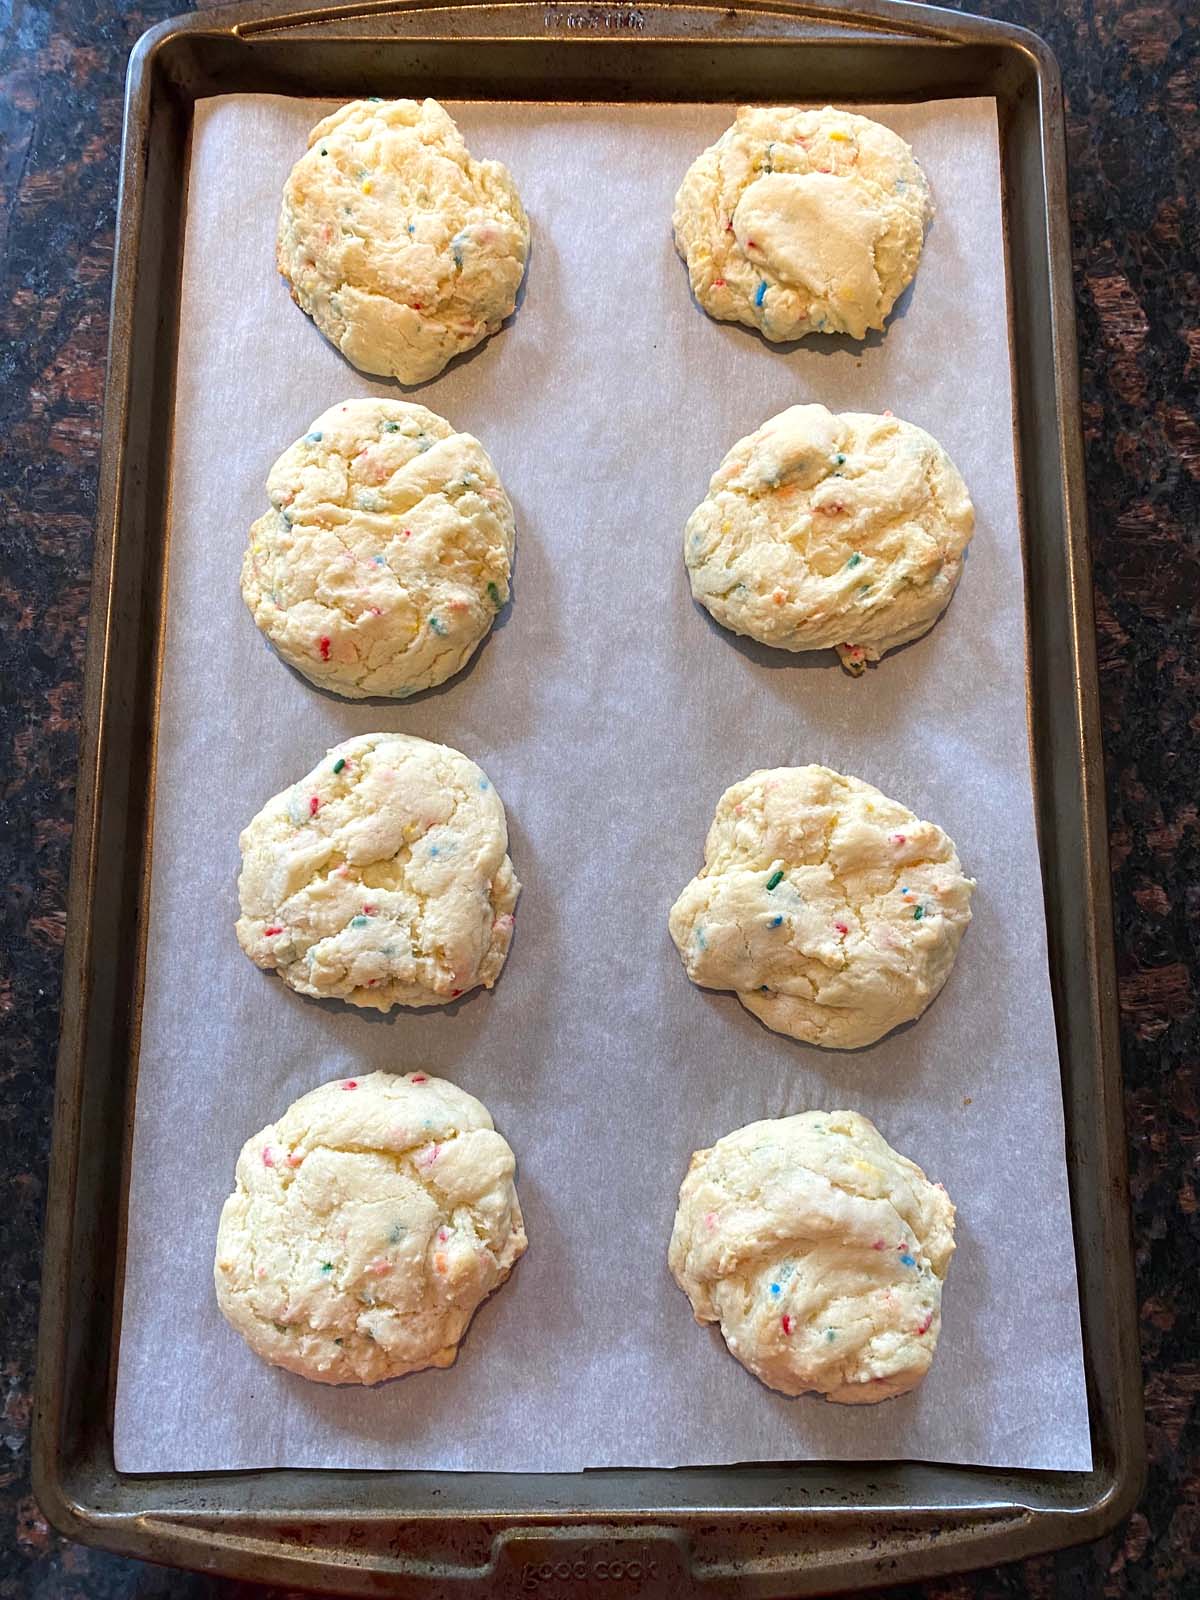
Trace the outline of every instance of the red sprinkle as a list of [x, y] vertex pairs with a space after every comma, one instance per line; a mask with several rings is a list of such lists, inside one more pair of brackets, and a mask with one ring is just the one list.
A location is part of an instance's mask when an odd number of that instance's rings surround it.
[[898, 833], [892, 836], [891, 843], [898, 846], [903, 846], [906, 842], [906, 836]]
[[330, 659], [331, 641], [328, 636], [322, 636], [318, 641], [321, 659], [326, 661]]
[[362, 909], [364, 915], [373, 916], [377, 913], [377, 907], [373, 905], [367, 905], [365, 903]]
[[353, 1079], [344, 1080], [341, 1086], [344, 1091], [355, 1090], [359, 1086], [357, 1080]]
[[262, 1155], [262, 1159], [264, 1166], [270, 1168], [275, 1166], [275, 1159], [270, 1146], [263, 1146]]
[[264, 935], [269, 937], [279, 935], [283, 930], [282, 926], [277, 925], [264, 929]]
[[426, 1075], [422, 1074], [415, 1074], [410, 1081], [414, 1084], [422, 1084], [428, 1081]]
[[847, 935], [849, 930], [847, 925], [843, 922], [837, 921], [834, 925], [836, 931], [843, 936]]
[[723, 278], [718, 278], [713, 280], [713, 287], [722, 287], [726, 286], [726, 280]]
[[933, 1321], [933, 1314], [930, 1310], [924, 1320], [915, 1330], [916, 1336], [922, 1336], [927, 1332]]
[[315, 816], [318, 812], [320, 804], [320, 799], [316, 796], [311, 796], [309, 804], [310, 816]]
[[463, 989], [456, 989], [451, 992], [451, 998], [455, 998], [459, 997], [463, 993]]
[[781, 1319], [782, 1327], [785, 1335], [791, 1335], [794, 1328], [794, 1319], [790, 1314], [784, 1313]]
[[886, 1244], [883, 1238], [875, 1241], [872, 1247], [874, 1250], [879, 1251], [886, 1248]]

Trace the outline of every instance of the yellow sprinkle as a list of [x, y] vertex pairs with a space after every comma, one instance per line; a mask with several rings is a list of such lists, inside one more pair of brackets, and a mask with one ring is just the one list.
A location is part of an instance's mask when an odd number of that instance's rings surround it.
[[880, 1168], [857, 1159], [853, 1162], [853, 1166], [857, 1169], [874, 1176], [880, 1176]]
[[371, 178], [365, 178], [362, 183], [362, 192], [365, 194], [371, 194], [373, 186]]
[[731, 522], [726, 521], [721, 524], [721, 533], [728, 533], [731, 529]]
[[830, 130], [827, 136], [830, 141], [849, 142], [849, 135], [844, 132], [836, 130]]

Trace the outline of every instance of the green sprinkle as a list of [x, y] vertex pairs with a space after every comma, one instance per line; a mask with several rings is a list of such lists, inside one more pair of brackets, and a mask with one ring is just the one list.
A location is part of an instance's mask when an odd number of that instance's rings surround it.
[[922, 906], [918, 906], [914, 911], [914, 920], [921, 920], [924, 916], [924, 909]]
[[341, 1347], [343, 1344], [343, 1339], [339, 1337], [333, 1341], [336, 1346]]
[[328, 155], [328, 151], [326, 147], [320, 147], [320, 155], [323, 157]]
[[367, 103], [381, 103], [381, 97], [377, 96], [367, 96]]
[[440, 636], [445, 636], [448, 630], [445, 624], [436, 616], [429, 617], [429, 625], [433, 632]]
[[843, 465], [846, 459], [845, 453], [836, 453], [834, 459], [834, 464], [838, 466]]
[[783, 879], [784, 874], [782, 869], [777, 869], [768, 879], [766, 885], [766, 891], [773, 891]]
[[825, 1335], [827, 1342], [833, 1342], [836, 1338], [836, 1332], [832, 1329], [827, 1329]]
[[368, 918], [364, 915], [355, 916], [351, 921], [350, 926], [355, 928], [367, 926]]
[[321, 1273], [327, 1275], [332, 1273], [333, 1267], [332, 1262], [322, 1262], [320, 1268]]
[[495, 608], [499, 609], [503, 603], [497, 585], [493, 582], [489, 582], [487, 586], [487, 593]]
[[345, 768], [346, 763], [344, 758], [340, 758], [334, 763], [333, 772], [336, 774], [341, 772]]
[[860, 554], [856, 552], [851, 557], [847, 563], [847, 568], [852, 569], [859, 565], [861, 562], [862, 558]]
[[400, 422], [394, 421], [384, 421], [382, 431], [390, 433], [400, 431]]

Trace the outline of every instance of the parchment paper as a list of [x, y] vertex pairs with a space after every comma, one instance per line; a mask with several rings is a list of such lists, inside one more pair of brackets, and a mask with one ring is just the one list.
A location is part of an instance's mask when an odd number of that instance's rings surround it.
[[[535, 1470], [804, 1458], [920, 1458], [1010, 1467], [1079, 1469], [1091, 1464], [1058, 1077], [1028, 762], [1021, 561], [1016, 509], [995, 106], [989, 99], [877, 108], [914, 145], [939, 204], [918, 278], [885, 337], [773, 349], [752, 332], [711, 322], [693, 304], [669, 235], [672, 195], [689, 161], [730, 122], [730, 106], [452, 106], [474, 150], [509, 163], [533, 221], [526, 299], [504, 332], [412, 395], [483, 439], [509, 488], [519, 519], [514, 603], [468, 671], [409, 704], [344, 704], [313, 689], [271, 655], [240, 602], [238, 566], [271, 462], [324, 407], [349, 396], [399, 392], [351, 369], [292, 304], [272, 265], [279, 189], [323, 103], [230, 96], [197, 107], [188, 210], [172, 498], [167, 646], [159, 730], [152, 886], [116, 1422], [117, 1467], [158, 1472], [296, 1466]], [[262, 1365], [219, 1318], [210, 1281], [215, 1228], [241, 1143], [301, 1093], [338, 1074], [421, 1066], [481, 1096], [515, 1149], [531, 1247], [509, 1283], [479, 1312], [455, 1366], [368, 1390], [326, 1388]], [[862, 1410], [779, 1396], [756, 1383], [692, 1317], [665, 1264], [675, 1199], [690, 1153], [754, 1118], [846, 1105], [872, 1116], [892, 1143], [945, 1183], [959, 1207], [958, 1252], [947, 1279], [942, 1340], [931, 1375], [915, 1395]], [[954, 976], [924, 1019], [863, 1052], [820, 1052], [765, 1031], [738, 1003], [690, 985], [666, 933], [668, 905], [701, 863], [703, 839], [721, 790], [756, 767], [815, 760], [863, 777], [947, 828], [979, 886]], [[301, 998], [245, 960], [234, 938], [239, 830], [263, 803], [351, 733], [398, 729], [454, 744], [484, 765], [506, 803], [521, 896], [514, 947], [498, 987], [439, 1012], [377, 1014]], [[690, 602], [681, 529], [727, 446], [788, 403], [895, 412], [932, 430], [967, 477], [979, 518], [959, 594], [934, 632], [854, 682], [828, 653], [799, 659], [733, 640]]]

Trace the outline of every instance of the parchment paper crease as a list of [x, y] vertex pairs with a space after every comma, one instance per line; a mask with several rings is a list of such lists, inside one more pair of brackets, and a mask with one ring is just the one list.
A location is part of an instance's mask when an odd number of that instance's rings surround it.
[[[475, 152], [510, 164], [532, 219], [534, 245], [523, 305], [487, 346], [412, 395], [483, 439], [512, 494], [519, 525], [514, 604], [474, 663], [449, 686], [407, 704], [346, 704], [316, 692], [270, 654], [239, 599], [238, 566], [271, 461], [324, 407], [349, 396], [399, 392], [350, 369], [291, 302], [272, 265], [279, 189], [322, 103], [230, 96], [197, 107], [189, 196], [170, 530], [169, 618], [158, 753], [152, 884], [116, 1424], [118, 1468], [146, 1472], [298, 1466], [535, 1470], [804, 1458], [915, 1458], [1032, 1468], [1087, 1468], [1090, 1457], [1056, 1052], [1028, 761], [1021, 560], [1016, 507], [995, 104], [987, 99], [877, 108], [914, 145], [939, 207], [916, 283], [885, 337], [780, 350], [698, 312], [670, 240], [671, 197], [688, 163], [731, 119], [724, 106], [452, 106]], [[215, 1227], [241, 1142], [307, 1088], [349, 1071], [421, 1066], [482, 1097], [516, 1150], [531, 1247], [511, 1280], [479, 1313], [456, 1365], [368, 1391], [324, 1388], [261, 1365], [219, 1318], [210, 1284]], [[775, 1395], [746, 1374], [692, 1317], [665, 1264], [675, 1198], [690, 1152], [749, 1120], [816, 1106], [858, 1108], [950, 1190], [961, 1216], [937, 1362], [919, 1393], [857, 1411]], [[498, 987], [445, 1011], [388, 1017], [300, 998], [244, 959], [234, 939], [239, 831], [260, 805], [344, 737], [382, 727], [453, 743], [485, 766], [506, 803], [522, 895], [511, 957]], [[802, 1047], [765, 1031], [734, 1000], [690, 986], [667, 936], [667, 907], [697, 867], [718, 794], [755, 767], [811, 760], [863, 777], [947, 828], [978, 885], [972, 925], [946, 991], [919, 1023], [851, 1055]], [[732, 640], [691, 603], [681, 553], [681, 528], [727, 446], [785, 405], [808, 399], [849, 410], [891, 410], [932, 430], [967, 477], [979, 518], [959, 595], [933, 633], [854, 682], [829, 654], [795, 659]]]

